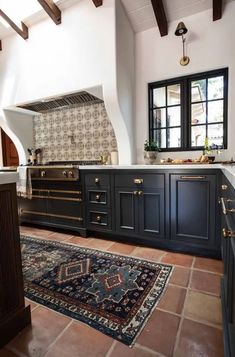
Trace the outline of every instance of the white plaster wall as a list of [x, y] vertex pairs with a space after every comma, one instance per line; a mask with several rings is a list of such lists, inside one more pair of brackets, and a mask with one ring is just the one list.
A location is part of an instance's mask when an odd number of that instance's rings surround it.
[[[235, 142], [234, 138], [235, 126], [235, 108], [234, 104], [235, 92], [235, 46], [234, 44], [235, 32], [234, 20], [235, 16], [235, 3], [233, 2], [226, 5], [225, 11], [221, 20], [213, 22], [211, 9], [182, 19], [189, 31], [187, 35], [187, 53], [191, 60], [189, 66], [183, 67], [178, 63], [182, 53], [182, 48], [181, 39], [174, 35], [175, 29], [179, 21], [176, 21], [169, 24], [169, 35], [164, 37], [160, 37], [158, 28], [154, 27], [146, 31], [141, 32], [136, 35], [136, 137], [137, 157], [138, 163], [143, 163], [143, 146], [144, 142], [148, 137], [148, 96], [147, 83], [156, 81], [225, 67], [229, 67], [229, 88], [228, 111], [228, 148], [221, 156], [221, 158], [231, 159], [232, 155], [235, 159]], [[202, 153], [197, 152], [167, 153], [161, 153], [158, 157], [176, 157], [180, 158], [197, 157]]]
[[[3, 50], [0, 54], [0, 109], [17, 104], [33, 101], [38, 99], [72, 92], [95, 87], [102, 86], [107, 111], [114, 128], [118, 144], [120, 164], [128, 164], [132, 162], [132, 154], [129, 134], [131, 125], [132, 117], [121, 110], [118, 98], [116, 47], [116, 31], [115, 0], [105, 0], [102, 7], [96, 8], [92, 1], [84, 0], [62, 12], [62, 25], [56, 26], [49, 18], [29, 28], [29, 39], [25, 41], [15, 34], [2, 41]], [[22, 141], [20, 146], [14, 139], [14, 129], [11, 124], [12, 133], [8, 133], [15, 143], [18, 151], [24, 149]], [[32, 138], [31, 128], [22, 125], [22, 133], [27, 132], [28, 137], [27, 142]], [[0, 120], [7, 122], [9, 119], [0, 114]]]

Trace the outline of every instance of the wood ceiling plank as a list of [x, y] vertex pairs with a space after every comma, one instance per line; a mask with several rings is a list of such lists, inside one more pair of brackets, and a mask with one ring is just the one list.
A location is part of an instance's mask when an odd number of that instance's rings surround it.
[[39, 3], [43, 8], [48, 15], [49, 15], [56, 25], [61, 24], [61, 11], [57, 5], [51, 0], [38, 0]]
[[0, 8], [0, 16], [15, 30], [24, 40], [28, 39], [28, 27], [22, 22], [21, 21], [22, 29], [21, 29], [4, 13]]
[[222, 11], [223, 1], [221, 0], [213, 0], [213, 21], [214, 21], [218, 20], [222, 18]]
[[98, 7], [103, 5], [103, 0], [92, 0], [95, 6]]
[[151, 0], [152, 5], [156, 19], [159, 29], [161, 36], [165, 36], [168, 35], [168, 24], [164, 7], [163, 2], [162, 0]]

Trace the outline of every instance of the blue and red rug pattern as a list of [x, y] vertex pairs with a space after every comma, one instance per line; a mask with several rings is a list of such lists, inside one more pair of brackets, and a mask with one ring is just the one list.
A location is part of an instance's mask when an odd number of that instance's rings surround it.
[[25, 290], [25, 297], [72, 318], [76, 319], [125, 344], [131, 346], [145, 325], [148, 318], [158, 302], [164, 290], [172, 270], [171, 266], [126, 256], [119, 255], [69, 244], [65, 244], [31, 237], [21, 236], [21, 244]]

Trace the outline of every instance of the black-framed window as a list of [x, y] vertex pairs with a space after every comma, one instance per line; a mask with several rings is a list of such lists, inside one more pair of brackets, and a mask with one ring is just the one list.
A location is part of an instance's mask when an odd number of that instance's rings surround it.
[[157, 142], [162, 151], [202, 150], [205, 144], [205, 138], [207, 137], [210, 145], [215, 145], [221, 148], [227, 148], [227, 111], [228, 89], [228, 68], [212, 71], [151, 83], [149, 85], [149, 139]]

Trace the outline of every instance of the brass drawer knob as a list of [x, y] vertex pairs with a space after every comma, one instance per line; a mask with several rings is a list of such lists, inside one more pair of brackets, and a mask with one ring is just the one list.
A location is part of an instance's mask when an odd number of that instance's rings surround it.
[[98, 184], [100, 182], [100, 178], [96, 177], [95, 179], [95, 183]]
[[133, 193], [134, 195], [138, 195], [138, 191], [134, 191]]
[[143, 196], [143, 191], [138, 191], [138, 194], [140, 197]]
[[224, 191], [228, 189], [228, 186], [224, 184], [221, 186], [222, 191], [223, 190]]
[[223, 237], [226, 238], [231, 238], [235, 237], [235, 231], [228, 230], [225, 228], [223, 228]]
[[144, 180], [140, 178], [136, 178], [133, 180], [135, 184], [143, 184]]
[[100, 194], [96, 194], [95, 199], [97, 200], [95, 201], [100, 201], [101, 194], [100, 196]]
[[96, 220], [97, 222], [101, 222], [101, 216], [97, 215], [99, 216], [96, 216]]

